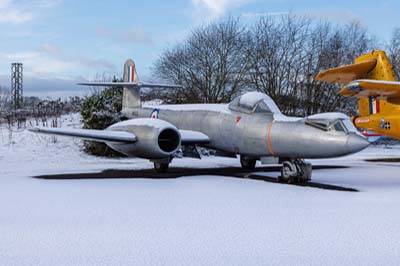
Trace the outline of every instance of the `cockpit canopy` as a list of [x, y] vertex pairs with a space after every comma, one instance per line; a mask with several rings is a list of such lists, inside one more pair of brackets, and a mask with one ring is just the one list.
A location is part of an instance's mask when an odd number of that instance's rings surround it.
[[233, 111], [241, 112], [246, 113], [265, 113], [282, 114], [278, 107], [272, 99], [267, 95], [263, 93], [257, 92], [248, 92], [234, 99], [229, 105], [229, 109]]
[[323, 114], [318, 114], [310, 116], [304, 119], [306, 124], [326, 131], [334, 131], [348, 133], [358, 133], [358, 131], [351, 121], [349, 117], [341, 113], [321, 113]]

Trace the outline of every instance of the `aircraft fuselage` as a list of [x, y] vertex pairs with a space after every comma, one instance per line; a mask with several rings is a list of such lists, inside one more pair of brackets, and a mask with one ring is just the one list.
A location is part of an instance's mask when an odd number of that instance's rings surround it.
[[307, 125], [303, 119], [286, 117], [282, 115], [277, 120], [274, 114], [256, 113], [247, 114], [230, 110], [226, 104], [200, 104], [192, 105], [172, 105], [146, 106], [139, 108], [126, 109], [122, 111], [129, 119], [140, 118], [151, 118], [165, 120], [180, 129], [198, 131], [207, 135], [210, 139], [209, 147], [233, 153], [255, 157], [266, 157], [270, 156], [286, 158], [328, 158], [346, 155], [362, 149], [367, 145], [365, 140], [354, 133], [334, 132], [329, 132]]

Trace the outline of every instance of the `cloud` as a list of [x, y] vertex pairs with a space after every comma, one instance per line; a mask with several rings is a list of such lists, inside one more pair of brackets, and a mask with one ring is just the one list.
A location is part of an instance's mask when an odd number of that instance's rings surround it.
[[31, 20], [33, 16], [30, 12], [22, 10], [18, 8], [9, 0], [0, 0], [0, 23], [8, 23], [6, 22], [15, 23], [20, 23], [25, 22]]
[[[86, 90], [81, 87], [76, 85], [78, 83], [82, 80], [77, 78], [73, 79], [47, 78], [40, 78], [29, 76], [24, 76], [24, 96], [34, 96], [42, 98], [51, 98], [56, 99], [60, 97], [65, 98], [71, 96], [79, 95], [82, 96], [90, 94], [90, 90]], [[0, 83], [8, 89], [10, 85], [10, 79], [9, 75], [0, 75]]]
[[100, 27], [99, 26], [96, 30], [96, 35], [103, 38], [114, 41], [120, 41], [124, 42], [137, 43], [152, 44], [153, 42], [152, 38], [142, 29], [140, 28], [135, 28], [124, 31], [111, 31], [107, 29]]
[[204, 8], [212, 11], [213, 13], [218, 14], [222, 14], [224, 11], [228, 3], [226, 0], [219, 0], [215, 1], [211, 0], [192, 0], [193, 5], [198, 9], [204, 9]]
[[57, 73], [60, 73], [74, 69], [75, 65], [73, 62], [68, 62], [60, 58], [52, 56], [40, 51], [40, 49], [36, 51], [29, 51], [17, 53], [4, 54], [0, 54], [0, 59], [9, 61], [9, 63], [14, 62], [22, 62], [24, 65], [24, 74], [42, 77], [50, 75], [57, 75]]
[[288, 11], [283, 11], [281, 12], [249, 12], [243, 13], [242, 12], [241, 17], [246, 18], [251, 18], [249, 19], [256, 18], [257, 18], [269, 16], [281, 16], [288, 15], [291, 13]]
[[14, 53], [0, 54], [0, 59], [7, 60], [17, 61], [30, 60], [34, 58], [36, 58], [40, 55], [36, 52], [20, 52], [18, 53]]
[[8, 23], [17, 24], [24, 23], [30, 21], [34, 18], [37, 13], [43, 12], [43, 9], [50, 8], [60, 4], [62, 0], [40, 0], [22, 1], [0, 0], [0, 23]]
[[43, 43], [40, 48], [39, 50], [42, 51], [42, 52], [52, 56], [56, 56], [60, 55], [60, 49], [59, 47], [49, 43]]
[[50, 8], [58, 5], [62, 3], [62, 0], [38, 0], [34, 1], [29, 1], [31, 2], [35, 2], [36, 6], [42, 8]]
[[[91, 58], [84, 56], [71, 56], [65, 55], [59, 47], [53, 44], [48, 43], [44, 43], [36, 49], [29, 51], [14, 53], [0, 53], [0, 61], [4, 65], [9, 65], [13, 62], [22, 62], [24, 67], [24, 94], [38, 96], [43, 98], [50, 97], [54, 98], [61, 97], [65, 97], [75, 95], [86, 95], [91, 91], [85, 90], [75, 84], [85, 79], [82, 77], [77, 77], [77, 73], [85, 73], [88, 69], [92, 72], [96, 70], [106, 70], [108, 74], [117, 72], [115, 65], [104, 59], [100, 58]], [[9, 74], [0, 75], [0, 85], [10, 87], [10, 78]]]
[[64, 55], [59, 47], [53, 44], [45, 43], [34, 50], [16, 53], [0, 53], [0, 61], [5, 61], [9, 64], [13, 62], [22, 62], [24, 65], [24, 74], [41, 78], [51, 78], [66, 79], [70, 77], [72, 73], [79, 71], [83, 72], [89, 69], [97, 68], [105, 69], [112, 72], [116, 70], [115, 65], [104, 59], [95, 58], [91, 58], [83, 56], [72, 56]]
[[357, 14], [348, 9], [341, 9], [319, 10], [312, 10], [312, 9], [305, 12], [300, 13], [300, 14], [314, 19], [318, 19], [325, 20], [333, 22], [346, 23], [354, 21], [357, 21], [362, 22], [362, 18]]
[[142, 29], [132, 29], [134, 30], [129, 30], [121, 33], [120, 35], [122, 39], [129, 42], [142, 43], [152, 43], [152, 40], [148, 34]]
[[213, 19], [223, 15], [227, 12], [235, 8], [237, 8], [253, 0], [191, 0], [193, 8], [191, 16], [196, 20]]
[[112, 63], [104, 59], [96, 59], [80, 56], [82, 57], [77, 57], [73, 60], [78, 64], [89, 68], [95, 68], [93, 67], [104, 69], [106, 69], [110, 71], [116, 71], [116, 66]]

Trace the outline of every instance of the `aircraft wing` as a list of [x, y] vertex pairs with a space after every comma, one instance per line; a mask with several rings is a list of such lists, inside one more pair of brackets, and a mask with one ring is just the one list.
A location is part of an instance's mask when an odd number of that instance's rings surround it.
[[131, 133], [122, 131], [100, 130], [79, 129], [61, 128], [36, 127], [29, 130], [36, 133], [56, 135], [64, 136], [77, 137], [88, 140], [103, 142], [112, 142], [127, 143], [127, 144], [136, 142], [137, 140], [136, 136]]
[[[99, 130], [80, 129], [62, 128], [35, 127], [29, 130], [36, 133], [55, 135], [63, 136], [76, 137], [88, 140], [103, 142], [108, 142], [133, 143], [137, 141], [137, 139], [135, 135], [131, 133], [123, 131]], [[197, 131], [183, 130], [179, 130], [181, 137], [181, 142], [183, 145], [198, 144], [206, 144], [210, 141], [208, 136], [202, 133]]]
[[356, 79], [365, 78], [368, 73], [375, 68], [377, 63], [376, 59], [371, 59], [362, 62], [340, 67], [330, 69], [320, 72], [315, 78], [315, 80], [335, 83], [346, 84]]
[[181, 135], [181, 144], [184, 145], [188, 145], [193, 144], [191, 145], [198, 144], [208, 144], [210, 141], [209, 137], [203, 133], [197, 131], [185, 130], [179, 130], [179, 131]]
[[182, 88], [182, 86], [176, 85], [156, 84], [152, 83], [132, 82], [86, 82], [82, 83], [78, 83], [78, 85], [89, 86], [110, 87], [117, 87], [138, 88], [143, 88], [141, 87], [148, 88]]
[[396, 96], [394, 97], [400, 96], [400, 82], [391, 81], [373, 80], [361, 79], [363, 80], [356, 80], [351, 82], [344, 87], [339, 93], [346, 97], [350, 97], [355, 96], [361, 98], [373, 96], [390, 97]]

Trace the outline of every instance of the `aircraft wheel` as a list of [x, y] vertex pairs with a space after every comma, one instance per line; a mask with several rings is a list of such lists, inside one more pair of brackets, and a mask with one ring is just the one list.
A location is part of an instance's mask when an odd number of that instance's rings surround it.
[[256, 162], [258, 160], [254, 159], [251, 159], [247, 157], [241, 156], [240, 158], [240, 162], [243, 169], [250, 170], [255, 168]]
[[168, 171], [169, 167], [169, 163], [159, 162], [154, 162], [154, 169], [155, 169], [157, 173], [166, 173]]
[[279, 182], [293, 183], [306, 182], [311, 180], [312, 169], [312, 165], [300, 159], [295, 159], [293, 160], [287, 160], [283, 161], [281, 171], [281, 175], [278, 179]]
[[281, 176], [279, 177], [279, 181], [281, 182], [294, 183], [298, 174], [297, 168], [296, 167], [294, 163], [291, 162], [293, 161], [284, 161], [282, 164], [281, 172]]

